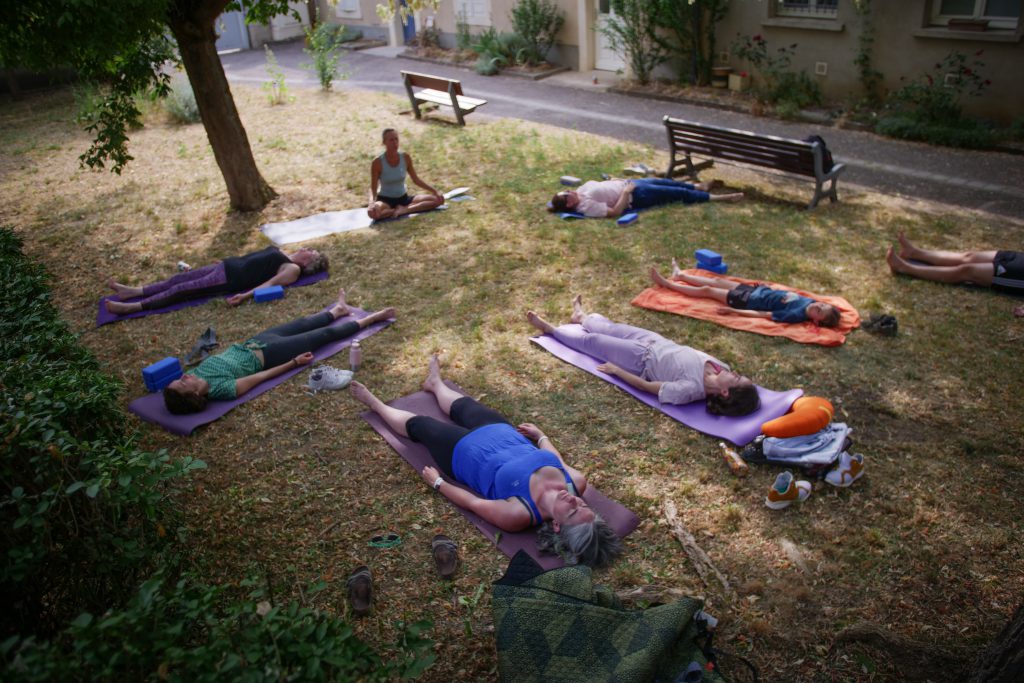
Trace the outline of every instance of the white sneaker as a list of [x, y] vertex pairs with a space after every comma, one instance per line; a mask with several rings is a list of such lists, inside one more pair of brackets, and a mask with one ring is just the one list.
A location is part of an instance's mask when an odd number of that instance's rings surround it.
[[321, 365], [316, 367], [311, 371], [308, 382], [308, 389], [314, 394], [322, 390], [339, 390], [344, 388], [349, 385], [353, 377], [353, 372], [349, 370], [342, 370], [325, 365]]
[[810, 482], [803, 480], [794, 480], [793, 474], [787, 470], [778, 475], [765, 500], [766, 506], [774, 510], [780, 510], [788, 506], [795, 501], [804, 502], [811, 494], [813, 487]]
[[839, 487], [848, 487], [864, 474], [864, 456], [856, 453], [852, 454], [845, 451], [841, 453], [839, 463], [825, 475], [825, 481], [834, 486]]

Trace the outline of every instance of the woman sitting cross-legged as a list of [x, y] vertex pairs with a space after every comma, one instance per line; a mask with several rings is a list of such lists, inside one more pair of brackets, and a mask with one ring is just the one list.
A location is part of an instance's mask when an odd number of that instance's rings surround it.
[[741, 417], [759, 408], [759, 398], [756, 387], [750, 379], [730, 370], [728, 365], [701, 351], [677, 344], [654, 332], [624, 324], [613, 322], [598, 314], [585, 314], [580, 295], [573, 299], [573, 313], [570, 321], [583, 326], [554, 326], [532, 311], [527, 313], [527, 320], [541, 332], [551, 335], [568, 347], [604, 361], [597, 369], [618, 377], [633, 387], [657, 395], [661, 403], [684, 404], [706, 399], [708, 413]]
[[[442, 411], [456, 423], [451, 424], [388, 406], [358, 382], [351, 382], [352, 395], [382, 418], [391, 430], [426, 446], [438, 467], [425, 466], [421, 474], [426, 482], [458, 506], [468, 509], [502, 530], [516, 532], [538, 526], [538, 545], [543, 552], [562, 554], [568, 563], [599, 567], [609, 566], [622, 550], [621, 541], [607, 523], [580, 497], [586, 491], [587, 479], [583, 474], [566, 464], [547, 436], [535, 425], [527, 423], [514, 427], [501, 414], [454, 390], [442, 381], [437, 356], [431, 358], [423, 389], [433, 393]], [[446, 477], [468, 486], [473, 492], [448, 484]]]
[[209, 400], [232, 400], [267, 380], [278, 376], [296, 367], [310, 364], [314, 358], [312, 352], [324, 345], [353, 335], [371, 324], [395, 317], [394, 308], [383, 309], [358, 320], [349, 321], [336, 326], [330, 326], [334, 321], [350, 312], [342, 289], [336, 302], [329, 310], [267, 329], [242, 344], [234, 344], [225, 351], [207, 358], [180, 378], [165, 387], [163, 395], [168, 410], [174, 414], [188, 414], [202, 411]]
[[165, 280], [140, 287], [121, 284], [111, 278], [107, 283], [121, 299], [144, 297], [141, 301], [130, 302], [107, 300], [106, 307], [110, 313], [119, 315], [165, 307], [181, 301], [216, 295], [237, 293], [227, 299], [230, 305], [237, 305], [252, 297], [254, 289], [264, 286], [293, 284], [303, 275], [311, 275], [328, 269], [328, 257], [315, 250], [303, 247], [289, 254], [275, 247], [268, 248], [239, 257], [231, 257], [210, 265], [180, 273]]

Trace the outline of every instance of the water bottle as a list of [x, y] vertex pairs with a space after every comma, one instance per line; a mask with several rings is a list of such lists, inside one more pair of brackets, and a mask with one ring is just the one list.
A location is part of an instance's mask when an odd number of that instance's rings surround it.
[[749, 472], [749, 468], [747, 464], [738, 453], [723, 442], [719, 442], [719, 446], [722, 451], [722, 456], [734, 476], [746, 476]]
[[349, 357], [350, 369], [354, 372], [358, 371], [362, 358], [362, 351], [359, 342], [353, 342], [350, 347]]
[[191, 271], [191, 266], [187, 263], [183, 261], [179, 261], [177, 264], [177, 271], [181, 272]]

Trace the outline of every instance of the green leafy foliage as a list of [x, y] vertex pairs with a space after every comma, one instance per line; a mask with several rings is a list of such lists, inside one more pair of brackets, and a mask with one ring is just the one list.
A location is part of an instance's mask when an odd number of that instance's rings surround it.
[[[337, 52], [337, 47], [345, 33], [345, 27], [341, 25], [334, 25], [319, 21], [313, 29], [305, 28], [306, 46], [303, 51], [312, 58], [314, 62], [306, 66], [316, 71], [322, 90], [327, 91], [332, 89], [333, 82], [338, 75], [338, 63], [341, 57]], [[268, 49], [268, 72], [270, 72], [270, 62], [272, 55]], [[283, 87], [283, 73], [280, 77]]]
[[0, 618], [0, 623], [44, 632], [79, 610], [106, 604], [133, 582], [165, 545], [165, 528], [172, 525], [174, 515], [163, 503], [167, 484], [204, 465], [200, 460], [172, 460], [165, 451], [139, 451], [127, 430], [118, 399], [120, 384], [100, 372], [97, 363], [62, 322], [50, 301], [49, 278], [42, 268], [27, 261], [12, 230], [0, 228], [0, 270], [6, 286], [0, 290], [0, 307], [4, 312], [0, 330], [4, 343], [0, 349], [0, 454], [0, 536], [6, 549], [0, 568], [0, 592], [18, 597]]
[[172, 81], [170, 89], [163, 103], [164, 108], [176, 122], [183, 124], [190, 124], [199, 122], [201, 118], [193, 90], [187, 78], [177, 78]]
[[280, 67], [272, 50], [269, 45], [264, 45], [266, 58], [266, 68], [270, 81], [263, 83], [262, 87], [267, 96], [268, 101], [272, 105], [279, 105], [294, 101], [294, 97], [289, 95], [288, 88], [286, 84], [284, 72]]
[[495, 75], [501, 67], [519, 63], [525, 63], [527, 53], [530, 49], [524, 38], [515, 33], [500, 33], [492, 27], [477, 35], [470, 49], [478, 55], [478, 60], [475, 68], [477, 72], [483, 75]]
[[[276, 607], [252, 578], [242, 584], [250, 591], [241, 599], [231, 599], [225, 589], [202, 584], [188, 577], [172, 583], [159, 574], [144, 582], [124, 607], [95, 616], [87, 612], [78, 616], [58, 639], [48, 642], [14, 636], [0, 644], [0, 656], [7, 662], [5, 680], [22, 683], [62, 680], [164, 680], [197, 682], [302, 680], [307, 681], [351, 680], [380, 681], [417, 677], [434, 661], [431, 644], [422, 634], [432, 625], [427, 621], [401, 627], [401, 639], [393, 648], [398, 657], [386, 662], [354, 635], [350, 626], [336, 616], [305, 607], [294, 601]], [[305, 592], [310, 596], [325, 586], [321, 582]]]
[[997, 137], [991, 127], [963, 115], [962, 102], [964, 98], [982, 96], [992, 83], [981, 74], [985, 64], [980, 58], [983, 53], [980, 49], [971, 58], [958, 51], [952, 51], [936, 64], [932, 72], [915, 79], [890, 95], [886, 106], [890, 113], [879, 120], [876, 130], [882, 134], [900, 138], [920, 140], [948, 146], [972, 148], [988, 148], [994, 145]]
[[648, 83], [655, 68], [666, 60], [668, 56], [658, 36], [658, 14], [655, 4], [648, 0], [611, 0], [613, 14], [601, 30], [608, 38], [614, 51], [621, 56], [629, 66], [633, 77], [642, 84]]
[[463, 51], [471, 49], [472, 43], [472, 37], [468, 23], [466, 19], [466, 15], [464, 11], [460, 11], [457, 16], [456, 21], [456, 48]]
[[683, 2], [676, 0], [655, 0], [655, 21], [662, 31], [655, 33], [655, 38], [669, 57], [676, 59], [681, 65], [680, 80], [702, 85], [709, 84], [715, 52], [716, 40], [716, 26], [728, 13], [728, 0], [690, 0]]
[[524, 53], [524, 59], [527, 64], [536, 64], [544, 61], [565, 21], [564, 13], [550, 0], [521, 0], [511, 9], [510, 18], [514, 30], [525, 42], [528, 48]]
[[797, 43], [770, 50], [766, 40], [759, 34], [752, 36], [740, 35], [732, 47], [733, 54], [748, 61], [758, 73], [761, 81], [755, 86], [754, 93], [759, 99], [770, 104], [776, 105], [782, 114], [791, 116], [801, 109], [813, 105], [821, 104], [823, 100], [820, 86], [804, 71], [794, 72], [789, 69], [795, 54]]

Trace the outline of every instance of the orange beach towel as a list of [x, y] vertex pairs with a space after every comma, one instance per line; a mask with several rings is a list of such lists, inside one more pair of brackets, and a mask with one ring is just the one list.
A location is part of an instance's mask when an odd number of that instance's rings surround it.
[[723, 305], [711, 299], [695, 298], [654, 285], [640, 293], [631, 303], [640, 307], [711, 321], [730, 328], [772, 336], [783, 336], [801, 343], [829, 346], [838, 346], [844, 342], [847, 334], [861, 325], [858, 312], [842, 297], [821, 295], [766, 281], [751, 280], [721, 275], [698, 269], [683, 271], [692, 275], [723, 278], [740, 283], [763, 284], [776, 289], [786, 290], [836, 306], [842, 315], [836, 328], [821, 328], [808, 321], [801, 323], [779, 323], [771, 320], [719, 314], [716, 309]]

